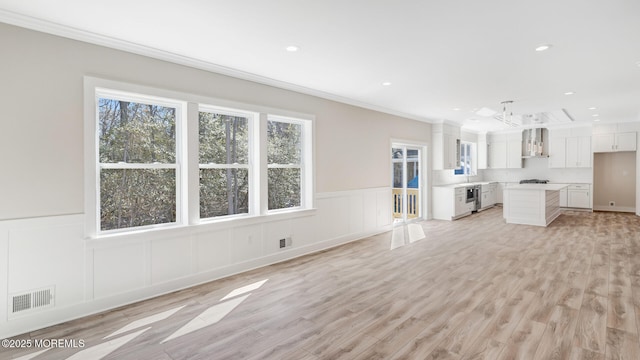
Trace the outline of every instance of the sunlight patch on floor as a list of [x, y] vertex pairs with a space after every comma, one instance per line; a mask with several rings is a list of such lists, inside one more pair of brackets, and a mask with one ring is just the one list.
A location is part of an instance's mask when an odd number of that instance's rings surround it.
[[190, 333], [214, 324], [221, 320], [247, 298], [252, 294], [247, 294], [247, 295], [240, 297], [212, 306], [185, 325], [172, 334], [160, 343], [164, 343], [168, 341]]
[[421, 225], [412, 223], [413, 224], [405, 224], [396, 226], [393, 228], [391, 242], [391, 250], [398, 248], [423, 239], [426, 237], [423, 229]]
[[83, 360], [90, 359], [97, 360], [102, 358], [135, 338], [151, 328], [149, 327], [144, 329], [116, 339], [103, 343], [96, 345], [78, 352], [67, 358], [67, 360]]
[[164, 320], [183, 308], [185, 305], [179, 307], [165, 311], [164, 312], [149, 316], [132, 322], [123, 327], [102, 339], [106, 339], [122, 333], [151, 324], [158, 321]]
[[261, 281], [238, 288], [232, 291], [219, 301], [223, 301], [230, 298], [250, 292], [259, 288], [265, 283], [269, 280], [267, 279]]

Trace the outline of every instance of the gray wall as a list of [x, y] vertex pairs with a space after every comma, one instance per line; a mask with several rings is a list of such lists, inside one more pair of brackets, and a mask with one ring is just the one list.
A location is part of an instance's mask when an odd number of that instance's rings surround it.
[[0, 220], [83, 213], [83, 76], [87, 75], [223, 99], [316, 115], [316, 192], [328, 192], [390, 186], [390, 138], [429, 143], [431, 136], [431, 124], [416, 121], [256, 83], [99, 46], [59, 37], [0, 23], [0, 43], [2, 47], [0, 98], [2, 102], [2, 118], [0, 122]]

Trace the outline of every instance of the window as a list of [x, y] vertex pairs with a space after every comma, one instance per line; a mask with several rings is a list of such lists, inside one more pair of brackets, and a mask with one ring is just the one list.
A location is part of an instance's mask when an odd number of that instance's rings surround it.
[[281, 209], [301, 206], [302, 194], [301, 188], [302, 184], [303, 166], [303, 150], [302, 146], [303, 136], [303, 127], [301, 123], [280, 118], [272, 118], [268, 119], [267, 134], [268, 209], [271, 210]]
[[86, 230], [89, 238], [152, 228], [162, 228], [215, 222], [222, 219], [235, 221], [239, 218], [269, 215], [273, 210], [280, 213], [310, 209], [313, 205], [313, 121], [311, 116], [233, 103], [194, 95], [94, 78], [85, 77], [85, 188]]
[[169, 223], [177, 222], [178, 183], [177, 148], [176, 144], [179, 119], [179, 104], [142, 99], [131, 96], [105, 93], [98, 95], [98, 147], [99, 217], [100, 221], [99, 228], [102, 231]]
[[199, 188], [200, 218], [208, 218], [220, 216], [249, 213], [250, 173], [249, 159], [250, 155], [250, 115], [226, 113], [214, 109], [207, 111], [199, 111]]
[[454, 170], [454, 175], [460, 175], [475, 176], [476, 174], [476, 144], [468, 142], [460, 142], [460, 167]]

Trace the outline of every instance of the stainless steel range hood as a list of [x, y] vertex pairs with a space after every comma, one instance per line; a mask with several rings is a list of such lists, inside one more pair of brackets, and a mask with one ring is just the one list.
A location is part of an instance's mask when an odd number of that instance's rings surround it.
[[548, 130], [545, 128], [532, 128], [523, 130], [523, 148], [522, 150], [523, 158], [544, 158], [548, 157], [548, 146], [547, 142], [548, 138]]

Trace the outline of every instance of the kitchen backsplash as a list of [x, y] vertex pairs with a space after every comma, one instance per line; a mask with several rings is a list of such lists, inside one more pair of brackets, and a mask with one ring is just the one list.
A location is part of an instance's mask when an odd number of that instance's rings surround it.
[[[531, 158], [524, 159], [523, 168], [518, 169], [480, 170], [478, 175], [469, 177], [470, 182], [488, 181], [507, 182], [518, 182], [524, 179], [537, 179], [548, 180], [554, 183], [593, 183], [593, 168], [575, 168], [561, 169], [548, 167], [548, 158]], [[438, 170], [433, 172], [432, 185], [438, 185], [460, 183], [467, 182], [467, 177], [460, 175], [454, 175], [453, 170]]]
[[482, 170], [483, 181], [516, 182], [525, 179], [537, 179], [548, 180], [553, 183], [593, 183], [593, 168], [548, 168], [548, 158], [530, 158], [524, 160], [523, 168], [519, 169]]

